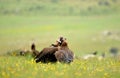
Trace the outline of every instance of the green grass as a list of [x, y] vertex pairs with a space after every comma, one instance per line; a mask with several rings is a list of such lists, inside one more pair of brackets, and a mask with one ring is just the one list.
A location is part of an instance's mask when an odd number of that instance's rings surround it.
[[120, 62], [117, 60], [111, 58], [107, 58], [102, 60], [92, 59], [89, 60], [75, 59], [75, 61], [69, 65], [65, 64], [58, 63], [54, 64], [49, 64], [51, 63], [45, 64], [40, 63], [36, 64], [33, 60], [33, 59], [28, 58], [24, 57], [17, 57], [11, 56], [13, 57], [8, 56], [7, 58], [5, 57], [0, 57], [1, 66], [0, 67], [0, 77], [3, 78], [24, 78], [22, 77], [29, 78], [34, 78], [32, 77], [39, 78], [57, 78], [55, 77], [59, 78], [63, 77], [68, 78], [74, 78], [72, 77], [77, 78], [81, 77], [84, 78], [89, 78], [87, 77], [91, 78], [95, 77], [96, 78], [118, 78], [120, 77], [119, 72], [120, 74]]
[[[61, 35], [67, 38], [69, 45], [69, 46], [75, 53], [79, 55], [88, 52], [92, 52], [98, 50], [96, 51], [103, 52], [108, 52], [109, 48], [114, 47], [119, 47], [120, 43], [119, 45], [120, 40], [112, 39], [108, 37], [104, 37], [104, 36], [102, 33], [107, 30], [112, 32], [113, 33], [119, 33], [120, 23], [119, 24], [120, 16], [120, 15], [99, 16], [91, 16], [87, 17], [77, 16], [69, 16], [65, 17], [55, 16], [36, 16], [38, 17], [32, 16], [16, 16], [12, 15], [14, 16], [0, 16], [1, 17], [0, 22], [0, 39], [1, 46], [0, 44], [1, 49], [0, 50], [1, 54], [6, 52], [9, 51], [17, 49], [30, 49], [31, 43], [34, 42], [36, 43], [38, 51], [39, 50], [40, 50], [44, 47], [46, 47], [50, 45], [51, 43], [55, 43], [56, 39]], [[96, 41], [92, 40], [95, 39], [96, 39]], [[116, 36], [120, 37], [119, 35]], [[114, 37], [114, 34], [113, 35]]]
[[26, 0], [1, 0], [0, 3], [0, 15], [42, 15], [40, 16], [44, 15], [51, 16], [57, 15], [55, 16], [67, 16], [71, 15], [72, 16], [84, 16], [88, 15], [86, 16], [97, 15], [106, 15], [115, 14], [113, 13], [119, 14], [120, 12], [120, 7], [119, 9], [120, 1], [118, 0], [101, 0], [103, 1], [99, 0], [30, 0], [32, 1]]
[[[61, 77], [68, 78], [118, 78], [120, 77], [119, 72], [120, 74], [120, 59], [110, 58], [109, 49], [112, 47], [116, 47], [120, 50], [120, 15], [120, 7], [119, 9], [120, 1], [118, 0], [102, 0], [102, 5], [98, 5], [101, 0], [0, 0], [0, 78], [55, 78], [63, 78]], [[58, 63], [54, 64], [44, 64], [40, 63], [36, 64], [33, 59], [29, 56], [23, 57], [25, 56], [10, 56], [5, 53], [12, 52], [13, 52], [13, 54], [21, 49], [31, 50], [30, 49], [30, 47], [33, 42], [36, 44], [37, 50], [41, 51], [44, 47], [48, 47], [53, 43], [55, 43], [59, 36], [61, 36], [66, 37], [69, 45], [69, 47], [75, 54], [79, 59], [74, 58], [76, 59], [70, 65]], [[105, 52], [107, 57], [104, 59], [100, 60], [96, 58], [85, 60], [81, 59], [81, 57], [89, 53], [94, 52], [94, 51], [98, 51], [98, 56], [102, 54], [101, 53]], [[104, 36], [104, 31], [109, 31], [113, 34], [109, 36]], [[108, 5], [103, 4], [107, 1], [110, 4]]]

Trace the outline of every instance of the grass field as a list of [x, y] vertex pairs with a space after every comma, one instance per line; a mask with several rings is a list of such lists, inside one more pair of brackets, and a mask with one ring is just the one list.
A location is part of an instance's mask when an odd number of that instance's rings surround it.
[[69, 78], [78, 78], [82, 77], [83, 78], [89, 78], [87, 77], [92, 78], [119, 78], [120, 76], [120, 61], [114, 59], [108, 58], [110, 59], [104, 59], [100, 61], [96, 59], [86, 60], [82, 60], [78, 59], [80, 60], [75, 59], [75, 61], [69, 65], [65, 64], [58, 63], [54, 64], [44, 64], [40, 63], [36, 64], [33, 60], [33, 59], [22, 57], [0, 57], [0, 63], [1, 61], [0, 70], [0, 77], [3, 78], [24, 78], [22, 77], [29, 78], [57, 78], [55, 77], [60, 78], [64, 78], [62, 77]]
[[53, 16], [59, 15], [62, 16], [67, 16], [71, 15], [71, 16], [88, 15], [88, 16], [95, 15], [107, 15], [116, 13], [118, 14], [120, 13], [120, 9], [119, 4], [120, 6], [120, 1], [118, 0], [101, 0], [103, 1], [99, 0], [30, 0], [32, 1], [28, 0], [1, 0], [0, 3], [0, 14], [3, 15], [32, 15], [36, 16], [37, 15], [44, 16], [42, 15]]
[[[107, 30], [112, 32], [114, 33], [119, 32], [120, 26], [119, 19], [120, 21], [120, 16], [118, 15], [113, 15], [109, 16], [91, 16], [87, 17], [75, 16], [61, 17], [57, 16], [53, 17], [49, 16], [37, 17], [29, 16], [31, 17], [21, 16], [1, 16], [0, 23], [0, 54], [1, 52], [0, 61], [0, 77], [3, 78], [16, 78], [14, 77], [21, 78], [25, 77], [28, 78], [35, 78], [33, 77], [40, 78], [38, 77], [45, 78], [59, 78], [63, 77], [68, 78], [74, 78], [72, 77], [79, 78], [79, 77], [86, 78], [94, 78], [92, 77], [99, 78], [118, 78], [120, 77], [119, 72], [120, 74], [120, 61], [113, 58], [106, 58], [100, 61], [97, 59], [84, 60], [80, 59], [75, 59], [74, 62], [69, 65], [57, 63], [55, 64], [44, 64], [40, 63], [36, 64], [33, 60], [32, 58], [28, 57], [7, 56], [3, 56], [1, 55], [10, 51], [13, 52], [14, 50], [21, 49], [26, 49], [30, 50], [31, 43], [35, 41], [38, 50], [40, 50], [44, 47], [45, 47], [49, 46], [52, 42], [53, 44], [57, 38], [62, 35], [62, 36], [66, 37], [69, 44], [69, 46], [73, 51], [77, 57], [81, 57], [86, 54], [91, 52], [98, 51], [100, 56], [101, 52], [105, 52], [109, 57], [109, 50], [111, 47], [115, 47], [119, 48], [120, 44], [120, 39], [116, 39], [114, 34], [111, 36], [104, 36], [103, 32]], [[118, 38], [120, 38], [120, 36], [118, 33]]]
[[[120, 40], [112, 39], [108, 36], [104, 36], [103, 32], [106, 31], [110, 31], [113, 33], [119, 32], [120, 25], [119, 21], [120, 19], [120, 15], [113, 15], [109, 16], [92, 16], [86, 17], [74, 16], [62, 17], [56, 16], [52, 17], [48, 16], [39, 17], [35, 17], [29, 16], [31, 17], [23, 16], [1, 16], [0, 23], [0, 39], [1, 46], [0, 44], [1, 50], [0, 48], [1, 54], [10, 50], [21, 49], [30, 49], [31, 43], [34, 42], [36, 43], [38, 51], [39, 50], [40, 50], [44, 47], [46, 47], [50, 45], [51, 43], [55, 43], [56, 39], [60, 36], [62, 36], [66, 37], [69, 43], [69, 47], [76, 53], [80, 54], [88, 52], [98, 51], [103, 52], [108, 52], [109, 48], [114, 47], [119, 47], [120, 43], [119, 45]], [[118, 33], [118, 37], [120, 36]], [[114, 33], [113, 36], [114, 38]]]
[[[119, 78], [120, 76], [120, 57], [116, 58], [110, 57], [110, 53], [109, 52], [110, 48], [114, 47], [118, 48], [119, 52], [118, 54], [120, 54], [120, 10], [119, 6], [120, 2], [119, 0], [102, 0], [104, 1], [98, 0], [43, 0], [30, 0], [32, 1], [26, 0], [0, 0], [0, 78], [64, 78], [101, 78]], [[35, 63], [33, 57], [32, 59], [29, 55], [25, 57], [23, 56], [12, 56], [6, 54], [10, 52], [12, 53], [20, 49], [25, 50], [23, 49], [30, 50], [31, 43], [35, 42], [37, 50], [41, 51], [44, 47], [48, 47], [53, 43], [55, 43], [59, 36], [61, 36], [66, 37], [68, 42], [69, 48], [74, 52], [76, 57], [74, 61], [70, 64], [63, 64], [59, 63], [53, 64], [50, 63], [46, 64], [39, 63]], [[82, 59], [83, 55], [97, 51], [98, 53], [97, 57], [91, 59], [85, 60]], [[99, 60], [98, 58], [102, 53], [106, 53], [106, 58]], [[110, 32], [110, 34], [107, 33]]]

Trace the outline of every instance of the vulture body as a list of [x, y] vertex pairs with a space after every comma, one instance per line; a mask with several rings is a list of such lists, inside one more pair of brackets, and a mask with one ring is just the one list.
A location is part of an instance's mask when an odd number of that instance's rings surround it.
[[67, 42], [63, 42], [61, 46], [58, 51], [55, 52], [56, 59], [60, 62], [67, 63], [71, 63], [72, 62], [74, 58], [74, 54], [73, 53], [68, 47]]
[[69, 63], [73, 61], [74, 57], [73, 58], [74, 55], [72, 51], [68, 48], [67, 42], [64, 42], [66, 41], [62, 39], [64, 38], [60, 38], [57, 42], [57, 44], [56, 45], [52, 44], [52, 47], [45, 48], [42, 50], [41, 50], [39, 54], [35, 57], [36, 63], [40, 62], [45, 63], [49, 63], [50, 62], [54, 63], [58, 61], [61, 62], [65, 63]]
[[56, 62], [57, 60], [54, 54], [57, 50], [58, 52], [58, 48], [56, 47], [47, 47], [49, 48], [44, 48], [36, 57], [36, 63], [41, 62], [45, 63], [52, 62]]

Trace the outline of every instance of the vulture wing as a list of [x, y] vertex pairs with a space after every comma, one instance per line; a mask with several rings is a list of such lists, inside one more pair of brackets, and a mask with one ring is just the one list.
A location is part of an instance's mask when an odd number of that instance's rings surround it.
[[57, 60], [55, 56], [55, 52], [59, 50], [58, 49], [57, 47], [50, 47], [48, 48], [44, 48], [36, 57], [36, 63], [40, 62], [40, 61], [44, 63], [52, 62], [56, 62]]

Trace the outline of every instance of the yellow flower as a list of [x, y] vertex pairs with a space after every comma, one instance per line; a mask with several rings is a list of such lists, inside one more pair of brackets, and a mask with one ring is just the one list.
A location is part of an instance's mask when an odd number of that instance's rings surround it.
[[104, 73], [104, 78], [108, 78], [109, 76], [109, 74], [108, 73]]

